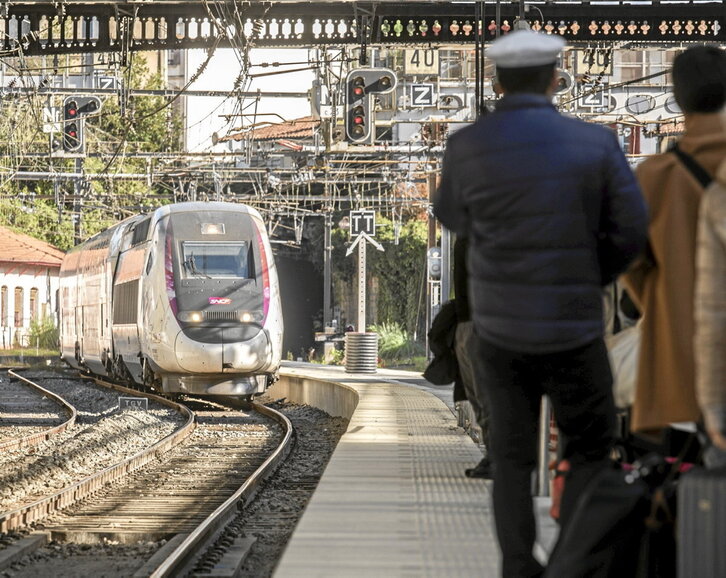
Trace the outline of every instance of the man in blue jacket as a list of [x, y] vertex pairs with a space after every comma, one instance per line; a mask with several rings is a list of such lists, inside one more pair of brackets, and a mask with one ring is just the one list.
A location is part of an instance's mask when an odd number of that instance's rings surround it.
[[615, 420], [611, 373], [604, 343], [602, 288], [617, 277], [646, 245], [647, 215], [642, 195], [612, 130], [563, 116], [551, 104], [557, 81], [555, 66], [564, 43], [559, 37], [522, 30], [506, 35], [493, 43], [487, 53], [496, 65], [498, 82], [504, 95], [497, 103], [495, 111], [449, 137], [444, 158], [441, 184], [434, 201], [434, 213], [447, 228], [469, 239], [468, 263], [471, 306], [477, 341], [479, 375], [491, 408], [490, 449], [494, 469], [493, 504], [498, 539], [502, 553], [502, 574], [505, 578], [539, 576], [544, 570], [532, 553], [536, 533], [531, 494], [531, 477], [536, 465], [538, 421], [542, 394], [550, 397], [563, 444], [563, 456], [571, 465], [561, 505], [560, 524], [566, 526], [579, 493], [595, 473], [606, 465], [614, 433]]

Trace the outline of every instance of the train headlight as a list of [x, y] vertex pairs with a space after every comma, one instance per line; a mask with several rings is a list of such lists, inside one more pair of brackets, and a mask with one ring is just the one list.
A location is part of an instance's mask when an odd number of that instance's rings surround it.
[[202, 312], [194, 311], [182, 311], [178, 313], [178, 319], [183, 322], [198, 323], [202, 321], [204, 317]]
[[240, 311], [238, 317], [240, 322], [244, 323], [261, 322], [263, 317], [262, 312], [256, 311]]
[[225, 227], [224, 223], [201, 223], [201, 235], [225, 235]]

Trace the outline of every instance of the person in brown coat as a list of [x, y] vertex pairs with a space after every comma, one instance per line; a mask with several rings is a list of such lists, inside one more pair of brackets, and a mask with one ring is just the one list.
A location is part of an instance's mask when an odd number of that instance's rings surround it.
[[[649, 250], [630, 268], [624, 279], [632, 297], [644, 315], [642, 322], [642, 339], [631, 427], [634, 431], [655, 432], [675, 422], [698, 421], [700, 413], [695, 394], [693, 341], [694, 337], [694, 286], [696, 235], [699, 207], [703, 191], [702, 186], [672, 151], [649, 157], [637, 167], [636, 174], [650, 211]], [[692, 156], [711, 176], [726, 157], [726, 127], [719, 112], [726, 101], [726, 52], [715, 46], [696, 46], [678, 55], [674, 61], [672, 73], [675, 98], [684, 114], [685, 133], [678, 143], [679, 149]]]

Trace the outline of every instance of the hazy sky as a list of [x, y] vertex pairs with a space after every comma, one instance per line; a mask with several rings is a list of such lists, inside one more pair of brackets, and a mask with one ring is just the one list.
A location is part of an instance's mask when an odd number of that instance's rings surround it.
[[[208, 150], [212, 147], [211, 136], [215, 131], [221, 136], [226, 135], [232, 128], [251, 125], [255, 120], [252, 115], [255, 111], [254, 98], [248, 98], [243, 102], [245, 118], [235, 117], [229, 123], [220, 115], [239, 113], [239, 105], [232, 99], [221, 99], [209, 97], [188, 97], [187, 107], [189, 120], [188, 139], [189, 150], [194, 151]], [[239, 60], [231, 49], [219, 49], [214, 55], [200, 78], [189, 88], [194, 89], [232, 90], [240, 71]], [[299, 49], [253, 49], [250, 56], [250, 75], [306, 67], [308, 51]], [[242, 89], [250, 91], [305, 92], [311, 88], [314, 75], [311, 70], [251, 78]], [[282, 122], [310, 115], [310, 105], [307, 99], [270, 98], [261, 100], [257, 107], [257, 122], [267, 121]], [[206, 52], [202, 50], [189, 50], [188, 76], [195, 73], [206, 58]], [[256, 66], [265, 62], [278, 62], [282, 66], [265, 68]], [[274, 113], [281, 116], [263, 116], [259, 113]]]

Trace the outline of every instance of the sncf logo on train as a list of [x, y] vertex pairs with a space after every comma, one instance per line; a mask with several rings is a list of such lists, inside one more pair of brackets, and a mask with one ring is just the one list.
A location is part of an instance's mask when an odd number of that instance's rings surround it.
[[221, 297], [209, 297], [208, 300], [210, 305], [230, 305], [232, 302], [231, 298]]

